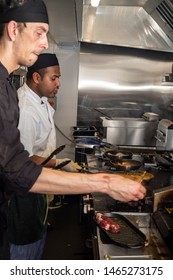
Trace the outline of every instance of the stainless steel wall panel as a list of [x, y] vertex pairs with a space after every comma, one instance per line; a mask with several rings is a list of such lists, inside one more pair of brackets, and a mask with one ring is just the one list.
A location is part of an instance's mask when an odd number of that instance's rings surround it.
[[162, 84], [162, 76], [166, 73], [172, 71], [173, 54], [160, 52], [150, 51], [139, 49], [127, 48], [96, 44], [82, 43], [81, 46], [79, 71], [78, 92], [78, 125], [91, 125], [100, 126], [102, 122], [100, 118], [103, 115], [93, 109], [95, 108], [109, 116], [115, 118], [120, 117], [139, 118], [146, 112], [152, 112], [158, 114], [160, 118], [164, 118], [173, 119], [173, 86], [167, 86]]

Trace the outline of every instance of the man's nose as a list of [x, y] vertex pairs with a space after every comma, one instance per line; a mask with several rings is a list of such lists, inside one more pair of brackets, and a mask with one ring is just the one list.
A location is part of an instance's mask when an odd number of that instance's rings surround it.
[[49, 45], [48, 42], [48, 38], [46, 34], [45, 35], [43, 39], [42, 46], [43, 44], [44, 49], [47, 49]]
[[56, 84], [59, 89], [61, 85], [59, 78], [56, 79]]

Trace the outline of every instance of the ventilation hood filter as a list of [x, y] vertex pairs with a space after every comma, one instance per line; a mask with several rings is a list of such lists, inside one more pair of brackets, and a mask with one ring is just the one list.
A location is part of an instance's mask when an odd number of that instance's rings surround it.
[[162, 29], [168, 37], [169, 38], [173, 41], [173, 0], [159, 0], [151, 1], [148, 0], [146, 4], [145, 3], [144, 8], [149, 15], [153, 18]]
[[118, 0], [106, 0], [108, 1], [100, 0], [99, 7], [91, 7], [91, 1], [85, 0], [83, 5], [82, 26], [82, 30], [81, 41], [101, 44], [105, 44], [121, 46], [156, 50], [163, 51], [173, 52], [173, 36], [172, 32], [173, 24], [173, 0], [158, 1], [154, 0], [142, 1], [138, 0], [134, 1]]

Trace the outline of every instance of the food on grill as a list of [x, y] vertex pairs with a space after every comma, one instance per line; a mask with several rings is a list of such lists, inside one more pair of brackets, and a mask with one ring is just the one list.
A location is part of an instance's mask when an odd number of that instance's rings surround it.
[[136, 166], [136, 162], [127, 162], [129, 161], [125, 162], [127, 161], [121, 162], [122, 161], [115, 163], [119, 166]]
[[100, 212], [97, 212], [96, 215], [96, 219], [97, 223], [101, 226], [100, 227], [107, 231], [111, 232], [112, 233], [116, 233], [120, 232], [120, 225], [117, 223], [112, 219], [108, 217]]
[[141, 172], [130, 173], [127, 172], [122, 174], [123, 176], [131, 179], [135, 181], [138, 181], [139, 182], [142, 176], [142, 181], [151, 181], [149, 180], [153, 179], [154, 175], [148, 172], [145, 173], [143, 177], [143, 173]]
[[114, 168], [116, 168], [118, 170], [127, 171], [134, 170], [138, 169], [141, 165], [141, 162], [139, 161], [134, 160], [130, 159], [120, 159], [118, 160], [114, 160], [110, 161], [110, 165]]
[[76, 170], [81, 170], [82, 168], [77, 162], [71, 161], [72, 165], [73, 163], [74, 168], [78, 169]]
[[110, 152], [106, 153], [111, 156], [120, 157], [122, 157], [126, 155], [124, 153], [118, 152], [114, 154]]

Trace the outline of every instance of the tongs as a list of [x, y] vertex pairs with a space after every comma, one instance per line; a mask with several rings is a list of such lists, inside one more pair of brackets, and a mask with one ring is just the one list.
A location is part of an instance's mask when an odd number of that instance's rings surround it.
[[62, 168], [71, 162], [70, 158], [69, 160], [64, 160], [66, 161], [62, 162], [54, 167], [53, 169], [61, 169]]
[[61, 145], [63, 146], [60, 146], [53, 151], [41, 164], [42, 165], [44, 165], [52, 159], [53, 157], [54, 156], [62, 151], [65, 147], [65, 145]]
[[138, 181], [139, 183], [143, 183], [142, 182], [146, 174], [146, 171], [144, 171], [142, 175], [141, 175], [139, 180]]

